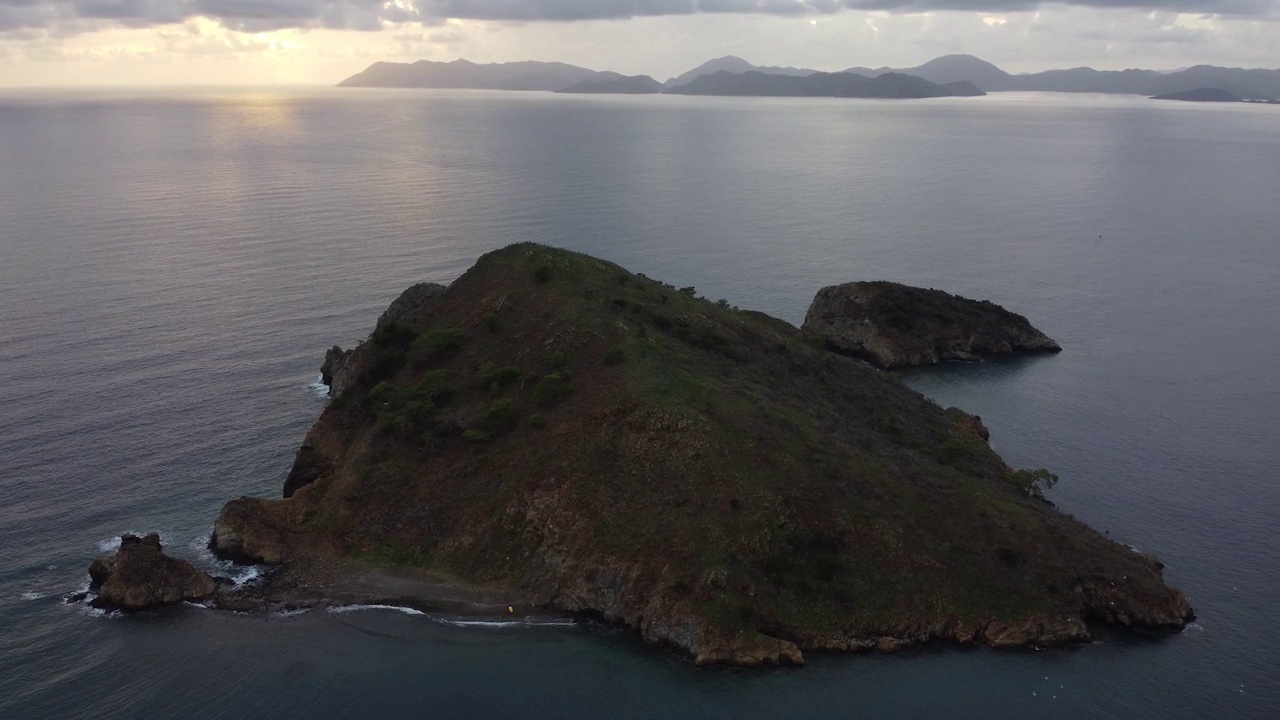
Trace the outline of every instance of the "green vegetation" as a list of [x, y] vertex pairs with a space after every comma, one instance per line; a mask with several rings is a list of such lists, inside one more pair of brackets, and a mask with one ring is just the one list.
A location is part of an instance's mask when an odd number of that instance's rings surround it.
[[572, 393], [574, 387], [561, 374], [550, 374], [543, 377], [534, 388], [533, 399], [539, 405], [550, 405], [560, 401]]
[[1031, 470], [1022, 469], [1014, 472], [1012, 477], [1015, 484], [1027, 494], [1034, 497], [1043, 498], [1045, 492], [1055, 486], [1059, 480], [1058, 476], [1044, 468]]
[[[972, 417], [944, 410], [885, 373], [834, 353], [782, 321], [696, 297], [693, 287], [678, 290], [585, 255], [524, 244], [488, 254], [410, 322], [421, 334], [396, 325], [380, 329], [359, 351], [360, 393], [339, 408], [329, 407], [308, 440], [335, 470], [316, 482], [324, 486], [285, 502], [314, 503], [315, 526], [390, 564], [408, 564], [527, 592], [536, 603], [572, 592], [578, 607], [645, 618], [654, 625], [694, 627], [714, 644], [728, 637], [763, 642], [772, 636], [818, 646], [821, 638], [899, 636], [925, 628], [1024, 622], [1033, 617], [1080, 618], [1079, 577], [1126, 578], [1150, 598], [1169, 594], [1150, 561], [1098, 535], [1038, 498], [1058, 479], [1046, 470], [1011, 471], [977, 434]], [[482, 309], [501, 307], [501, 325]], [[904, 325], [919, 308], [903, 308]]]
[[414, 339], [409, 348], [409, 356], [412, 362], [419, 365], [427, 361], [449, 355], [456, 352], [466, 345], [468, 338], [464, 332], [456, 327], [447, 327], [426, 332]]

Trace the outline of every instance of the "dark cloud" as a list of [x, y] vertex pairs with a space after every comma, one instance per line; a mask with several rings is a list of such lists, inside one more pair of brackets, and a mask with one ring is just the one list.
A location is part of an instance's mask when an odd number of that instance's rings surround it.
[[[199, 15], [213, 18], [232, 28], [257, 31], [294, 27], [317, 27], [377, 30], [383, 21], [438, 25], [443, 18], [525, 22], [562, 22], [707, 13], [767, 14], [777, 16], [829, 15], [845, 9], [902, 13], [944, 10], [997, 13], [1031, 10], [1046, 4], [1046, 0], [409, 0], [398, 3], [381, 0], [0, 0], [0, 32], [48, 28], [60, 23], [96, 21], [133, 26], [171, 23]], [[1131, 9], [1249, 17], [1280, 17], [1280, 0], [1066, 0], [1052, 4], [1104, 9]]]

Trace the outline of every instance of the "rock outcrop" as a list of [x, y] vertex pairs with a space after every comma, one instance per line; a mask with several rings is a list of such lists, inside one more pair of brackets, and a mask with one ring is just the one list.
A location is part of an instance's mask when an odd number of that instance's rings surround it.
[[327, 350], [321, 368], [321, 378], [323, 383], [329, 387], [329, 396], [335, 398], [340, 397], [345, 390], [350, 376], [350, 368], [348, 364], [351, 354], [351, 350], [343, 350], [339, 345], [335, 345]]
[[[412, 286], [401, 293], [388, 307], [378, 319], [375, 330], [409, 319], [421, 312], [426, 305], [441, 295], [446, 287], [435, 283], [420, 283]], [[329, 395], [333, 398], [340, 398], [346, 390], [354, 370], [352, 363], [354, 352], [335, 345], [326, 352], [320, 369], [322, 382], [329, 387]]]
[[[216, 522], [211, 546], [221, 557], [280, 565], [262, 592], [268, 598], [284, 577], [305, 601], [342, 585], [341, 599], [384, 596], [344, 570], [359, 562], [455, 579], [506, 599], [505, 604], [588, 615], [635, 629], [644, 641], [682, 649], [698, 664], [799, 665], [806, 650], [889, 650], [938, 640], [1004, 646], [1077, 643], [1089, 638], [1087, 619], [1136, 628], [1180, 629], [1192, 615], [1184, 595], [1164, 583], [1161, 564], [1101, 535], [1042, 500], [1031, 476], [1008, 467], [986, 442], [989, 432], [977, 417], [934, 404], [884, 372], [818, 347], [786, 322], [710, 303], [591, 257], [524, 243], [487, 254], [467, 274], [411, 311], [396, 312], [345, 359], [350, 375], [341, 403], [331, 403], [308, 434], [280, 499], [241, 498], [227, 503]], [[906, 346], [907, 335], [879, 358], [891, 365], [1053, 343], [1009, 312], [932, 291], [903, 290], [908, 299], [882, 307], [866, 289], [862, 314], [905, 333], [919, 322], [932, 342]], [[832, 327], [848, 316], [840, 294], [828, 289], [812, 315]]]
[[217, 589], [217, 583], [210, 575], [196, 568], [186, 561], [163, 554], [158, 534], [153, 533], [141, 538], [130, 534], [122, 535], [119, 549], [115, 555], [94, 560], [89, 569], [92, 585], [98, 593], [93, 603], [96, 607], [132, 612], [188, 601], [199, 601], [211, 597]]
[[986, 355], [1058, 352], [1062, 349], [1056, 342], [1032, 326], [1026, 318], [988, 301], [975, 301], [941, 291], [880, 281], [876, 282], [856, 282], [822, 288], [810, 305], [802, 329], [824, 339], [830, 349], [865, 360], [883, 369], [931, 365], [946, 361], [972, 361]]
[[375, 329], [381, 329], [392, 323], [401, 322], [418, 314], [430, 303], [438, 298], [447, 288], [441, 284], [423, 282], [413, 285], [401, 293], [388, 307], [378, 319]]

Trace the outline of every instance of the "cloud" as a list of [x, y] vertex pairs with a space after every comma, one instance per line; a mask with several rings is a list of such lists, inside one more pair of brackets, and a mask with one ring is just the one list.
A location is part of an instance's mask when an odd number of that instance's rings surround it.
[[[509, 22], [567, 22], [701, 14], [733, 14], [787, 17], [832, 15], [844, 10], [883, 11], [897, 14], [948, 11], [991, 13], [1030, 11], [1051, 3], [1044, 0], [0, 0], [0, 32], [49, 29], [57, 25], [89, 29], [103, 24], [136, 27], [170, 24], [201, 16], [219, 21], [228, 28], [254, 32], [287, 28], [315, 28], [377, 30], [385, 23], [439, 26], [447, 18]], [[1280, 0], [1069, 0], [1052, 4], [1099, 9], [1128, 9], [1267, 19], [1280, 18]]]

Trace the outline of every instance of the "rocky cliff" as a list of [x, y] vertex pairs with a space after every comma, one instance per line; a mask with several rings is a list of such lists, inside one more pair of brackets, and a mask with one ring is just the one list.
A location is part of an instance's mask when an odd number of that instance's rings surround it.
[[832, 350], [866, 360], [882, 368], [931, 365], [950, 360], [971, 361], [985, 355], [1056, 352], [1062, 350], [1057, 343], [1032, 326], [1026, 318], [987, 301], [975, 301], [938, 290], [881, 282], [856, 282], [823, 288], [818, 292], [805, 317], [803, 329], [823, 339]]
[[346, 572], [348, 589], [366, 577], [336, 568], [373, 567], [428, 573], [499, 596], [512, 606], [587, 614], [634, 628], [646, 641], [680, 648], [700, 664], [797, 664], [806, 650], [886, 650], [939, 639], [999, 646], [1077, 642], [1090, 637], [1086, 619], [1151, 629], [1180, 629], [1192, 614], [1185, 597], [1163, 583], [1160, 563], [1105, 538], [1042, 500], [1037, 485], [1044, 473], [1013, 471], [988, 447], [982, 423], [957, 409], [943, 410], [885, 373], [820, 348], [784, 321], [711, 303], [591, 257], [524, 243], [485, 255], [457, 281], [412, 312], [380, 327], [346, 357], [347, 388], [333, 399], [304, 441], [282, 499], [243, 498], [229, 502], [215, 524], [214, 551], [241, 561], [281, 564], [288, 588], [307, 587], [310, 599]]

